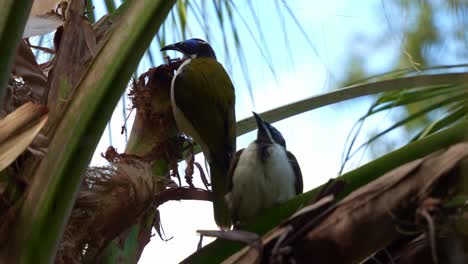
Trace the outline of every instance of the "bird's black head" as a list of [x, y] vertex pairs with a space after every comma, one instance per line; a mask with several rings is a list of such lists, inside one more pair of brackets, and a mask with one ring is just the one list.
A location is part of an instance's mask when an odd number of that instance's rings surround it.
[[213, 58], [216, 59], [215, 53], [211, 46], [205, 41], [201, 39], [195, 38], [183, 41], [163, 47], [161, 51], [171, 50], [175, 50], [180, 52], [189, 58], [193, 59], [203, 57]]
[[257, 138], [257, 142], [262, 143], [270, 143], [268, 144], [276, 143], [283, 146], [286, 149], [286, 145], [285, 140], [282, 135], [277, 129], [267, 122], [262, 119], [257, 113], [253, 112], [252, 112], [256, 120], [257, 125], [258, 129]]

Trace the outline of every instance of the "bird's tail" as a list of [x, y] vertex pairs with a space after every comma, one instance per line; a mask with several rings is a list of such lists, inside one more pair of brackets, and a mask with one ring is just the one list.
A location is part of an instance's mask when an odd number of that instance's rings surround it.
[[229, 209], [226, 202], [225, 197], [228, 191], [228, 177], [227, 173], [228, 169], [228, 164], [222, 164], [226, 162], [221, 163], [211, 162], [210, 165], [210, 172], [213, 195], [213, 200], [214, 216], [216, 224], [222, 229], [229, 229], [231, 225], [231, 218]]

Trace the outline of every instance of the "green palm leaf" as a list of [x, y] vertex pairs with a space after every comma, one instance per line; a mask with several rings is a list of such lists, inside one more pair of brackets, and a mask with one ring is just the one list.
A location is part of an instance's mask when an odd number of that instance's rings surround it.
[[121, 14], [120, 20], [125, 22], [118, 25], [92, 63], [88, 72], [83, 78], [64, 112], [56, 131], [53, 136], [46, 156], [42, 161], [37, 170], [21, 209], [19, 216], [19, 221], [14, 231], [16, 239], [11, 245], [10, 260], [21, 259], [20, 263], [50, 263], [53, 259], [67, 219], [83, 174], [88, 164], [104, 128], [119, 98], [126, 86], [130, 77], [151, 40], [175, 1], [128, 1], [114, 13]]

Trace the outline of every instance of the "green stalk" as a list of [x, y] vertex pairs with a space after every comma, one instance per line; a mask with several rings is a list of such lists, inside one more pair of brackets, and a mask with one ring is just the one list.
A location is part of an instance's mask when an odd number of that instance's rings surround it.
[[94, 24], [96, 21], [93, 3], [93, 0], [86, 0], [87, 2], [86, 6], [87, 8], [86, 12], [88, 19], [90, 22], [90, 23]]
[[[439, 85], [453, 85], [461, 83], [465, 83], [468, 78], [468, 73], [447, 73], [443, 74], [436, 74], [407, 77], [381, 81], [350, 86], [324, 94], [307, 98], [302, 100], [267, 111], [261, 114], [262, 118], [271, 123], [318, 108], [362, 96], [386, 92], [412, 88], [416, 88], [433, 87]], [[252, 117], [238, 121], [237, 126], [237, 135], [239, 136], [256, 129], [255, 119]]]
[[[162, 143], [166, 143], [179, 133], [173, 124], [166, 124], [162, 127], [160, 122], [155, 121], [153, 116], [166, 116], [171, 113], [170, 88], [170, 79], [160, 82], [160, 86], [151, 88], [151, 111], [138, 109], [138, 105], [136, 115], [125, 152], [127, 154], [143, 157], [147, 155]], [[151, 233], [152, 222], [156, 211], [155, 209], [148, 209], [148, 213], [141, 217], [137, 223], [130, 227], [130, 233], [123, 242], [118, 238], [114, 239], [104, 250], [98, 258], [100, 263], [107, 263], [112, 264], [122, 260], [122, 263], [137, 263], [138, 260], [144, 247], [141, 243], [140, 237], [149, 237]], [[169, 175], [169, 161], [164, 157], [157, 157], [152, 162], [151, 168], [153, 177], [159, 177]], [[165, 185], [158, 185], [155, 194], [165, 189]]]
[[50, 144], [48, 151], [37, 170], [25, 198], [12, 234], [13, 239], [7, 249], [2, 251], [2, 260], [6, 263], [51, 263], [56, 253], [57, 247], [62, 235], [83, 176], [104, 128], [139, 61], [154, 35], [164, 20], [175, 1], [139, 0], [141, 1], [126, 1], [123, 17], [123, 22], [114, 31], [105, 45], [96, 57], [71, 99], [70, 105], [64, 111], [63, 118], [59, 124]]
[[123, 243], [118, 241], [118, 239], [113, 240], [102, 252], [98, 259], [97, 263], [105, 264], [122, 263], [137, 263], [138, 258], [136, 254], [138, 247], [138, 236], [140, 227], [137, 223], [131, 227], [125, 240]]
[[[446, 148], [453, 144], [465, 140], [468, 126], [468, 121], [464, 121], [454, 126], [407, 145], [375, 160], [338, 178], [346, 182], [345, 189], [338, 198], [341, 199], [351, 192], [383, 175], [387, 172], [409, 162], [425, 156], [440, 149]], [[278, 207], [270, 209], [261, 217], [257, 223], [246, 228], [246, 230], [262, 235], [269, 231], [300, 208], [310, 203], [313, 197], [317, 194], [321, 187], [318, 187], [297, 197]], [[236, 252], [241, 249], [243, 245], [233, 242], [218, 239], [216, 240], [190, 256], [183, 261], [183, 263], [219, 263]]]
[[116, 8], [114, 0], [104, 0], [106, 9], [107, 9], [107, 12], [110, 13], [114, 12], [116, 9]]
[[21, 39], [26, 22], [32, 6], [32, 0], [2, 0], [0, 6], [0, 103], [3, 103], [3, 99], [7, 86], [11, 66], [15, 57], [17, 46]]
[[104, 264], [125, 263], [137, 263], [141, 255], [143, 249], [145, 245], [141, 245], [140, 237], [150, 237], [151, 235], [152, 226], [154, 215], [156, 211], [152, 210], [142, 217], [138, 223], [131, 226], [128, 232], [128, 234], [124, 241], [119, 241], [119, 237], [115, 239], [106, 247], [98, 258], [98, 263]]

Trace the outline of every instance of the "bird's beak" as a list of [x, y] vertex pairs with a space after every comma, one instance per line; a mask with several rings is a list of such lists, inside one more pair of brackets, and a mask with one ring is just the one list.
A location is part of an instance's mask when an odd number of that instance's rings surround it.
[[171, 44], [164, 47], [159, 51], [162, 51], [173, 50], [181, 52], [181, 51], [178, 44], [180, 43], [174, 43], [176, 44]]
[[252, 112], [256, 120], [257, 126], [258, 128], [257, 139], [262, 139], [267, 140], [269, 139], [267, 129], [265, 125], [265, 121], [257, 114], [258, 113]]
[[252, 112], [255, 118], [257, 125], [257, 127], [261, 127], [264, 122], [264, 121], [261, 117], [261, 116], [254, 112]]

